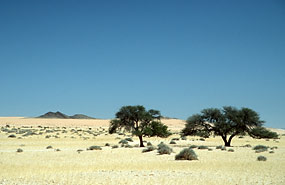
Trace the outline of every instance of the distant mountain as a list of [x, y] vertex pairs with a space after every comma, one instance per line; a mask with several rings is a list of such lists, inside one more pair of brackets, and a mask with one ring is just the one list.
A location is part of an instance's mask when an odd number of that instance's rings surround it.
[[95, 119], [97, 118], [90, 117], [83, 114], [76, 114], [72, 116], [69, 117], [72, 119]]
[[51, 118], [66, 119], [96, 119], [92, 117], [91, 117], [81, 114], [76, 114], [72, 116], [70, 116], [66, 115], [58, 111], [56, 112], [49, 112], [45, 114], [38, 117], [39, 118]]

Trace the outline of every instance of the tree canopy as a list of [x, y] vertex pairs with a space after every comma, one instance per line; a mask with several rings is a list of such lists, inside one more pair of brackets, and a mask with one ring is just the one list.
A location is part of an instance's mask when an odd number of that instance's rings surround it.
[[273, 132], [263, 127], [258, 127], [251, 129], [251, 131], [249, 133], [250, 136], [254, 138], [260, 139], [264, 138], [269, 139], [276, 139], [278, 138], [278, 134], [275, 132]]
[[120, 129], [124, 129], [131, 132], [135, 135], [139, 137], [140, 143], [140, 147], [144, 147], [143, 140], [143, 136], [149, 136], [149, 137], [153, 136], [166, 137], [170, 135], [170, 133], [167, 129], [167, 126], [163, 124], [160, 122], [161, 116], [160, 111], [151, 109], [147, 111], [143, 106], [139, 105], [135, 106], [125, 106], [121, 107], [119, 111], [116, 114], [116, 118], [110, 121], [109, 133], [113, 133]]
[[234, 107], [230, 106], [224, 106], [222, 109], [210, 108], [202, 110], [200, 114], [195, 114], [191, 116], [187, 119], [185, 127], [182, 131], [182, 135], [197, 135], [201, 134], [208, 135], [213, 132], [216, 135], [221, 136], [224, 142], [225, 146], [230, 146], [232, 139], [237, 135], [242, 135], [250, 132], [254, 128], [259, 127], [265, 122], [260, 119], [258, 113], [248, 108], [244, 108], [238, 109]]

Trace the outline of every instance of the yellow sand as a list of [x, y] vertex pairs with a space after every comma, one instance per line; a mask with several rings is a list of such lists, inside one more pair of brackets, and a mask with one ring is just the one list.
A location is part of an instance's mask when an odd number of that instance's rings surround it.
[[[198, 137], [187, 137], [186, 141], [181, 139], [174, 145], [169, 144], [170, 140], [175, 137], [179, 139], [180, 135], [173, 135], [168, 138], [143, 138], [147, 141], [150, 141], [153, 145], [157, 145], [162, 141], [172, 147], [175, 153], [168, 155], [158, 155], [156, 150], [148, 153], [142, 153], [142, 148], [121, 148], [113, 149], [104, 145], [108, 142], [111, 146], [118, 145], [119, 140], [131, 136], [129, 135], [120, 135], [116, 134], [110, 135], [106, 132], [109, 124], [109, 120], [73, 120], [51, 119], [17, 118], [0, 118], [0, 126], [6, 129], [5, 125], [10, 124], [9, 130], [13, 128], [28, 129], [35, 129], [38, 133], [43, 131], [42, 135], [36, 135], [25, 137], [20, 134], [0, 132], [0, 184], [122, 184], [218, 184], [285, 184], [285, 135], [280, 139], [267, 141], [263, 139], [259, 140], [248, 137], [241, 138], [235, 137], [232, 143], [234, 152], [223, 151], [215, 149], [215, 146], [223, 144], [220, 137], [212, 137], [205, 140], [207, 141], [200, 141]], [[213, 149], [213, 151], [194, 149], [199, 159], [198, 161], [174, 161], [175, 155], [184, 148], [193, 144], [198, 145], [206, 145]], [[241, 147], [247, 144], [254, 146], [260, 144], [272, 147], [277, 146], [273, 153], [266, 152], [256, 153], [251, 148]], [[176, 132], [184, 127], [185, 122], [181, 120], [172, 119], [163, 121], [172, 131]], [[93, 145], [102, 146], [102, 150], [92, 151], [87, 151], [86, 148]], [[267, 156], [267, 161], [263, 162], [256, 161], [259, 155]], [[128, 143], [134, 146], [138, 143], [138, 139], [133, 137], [134, 142]], [[25, 151], [21, 153], [15, 152], [19, 147]], [[11, 134], [15, 134], [18, 138], [7, 138]], [[87, 131], [98, 134], [97, 136], [87, 133]], [[284, 134], [284, 130], [278, 130], [279, 134]], [[46, 134], [46, 130], [56, 130]], [[46, 149], [50, 144], [54, 149]], [[78, 148], [84, 151], [78, 154]], [[45, 130], [43, 126], [49, 126]], [[51, 138], [45, 138], [48, 134]], [[55, 149], [60, 149], [60, 151], [55, 151]]]

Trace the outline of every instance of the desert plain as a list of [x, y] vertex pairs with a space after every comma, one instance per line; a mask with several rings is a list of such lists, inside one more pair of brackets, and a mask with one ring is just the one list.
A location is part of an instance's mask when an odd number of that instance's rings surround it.
[[[210, 184], [217, 185], [232, 184], [236, 185], [245, 184], [265, 184], [280, 185], [285, 184], [285, 131], [281, 129], [271, 129], [279, 133], [280, 139], [255, 139], [248, 136], [235, 137], [232, 142], [232, 147], [228, 147], [224, 150], [216, 149], [216, 147], [224, 144], [220, 136], [203, 139], [193, 136], [188, 136], [182, 139], [179, 134], [186, 121], [175, 119], [163, 119], [162, 122], [168, 126], [173, 135], [167, 138], [151, 137], [144, 137], [145, 145], [149, 142], [155, 147], [162, 141], [175, 151], [169, 155], [159, 155], [156, 150], [143, 153], [143, 148], [138, 147], [138, 138], [127, 133], [108, 134], [109, 120], [42, 119], [36, 118], [10, 117], [0, 117], [0, 184], [127, 184], [188, 184], [203, 185]], [[207, 146], [207, 149], [193, 148], [199, 160], [175, 160], [175, 156], [183, 149], [192, 145]], [[252, 148], [257, 145], [264, 145], [270, 147], [267, 151], [256, 153]], [[121, 146], [120, 141], [127, 138], [131, 138], [127, 146]], [[86, 150], [91, 146], [100, 146], [102, 150]], [[268, 160], [264, 161], [256, 160], [259, 155], [265, 156]], [[175, 144], [169, 143], [175, 137]], [[233, 148], [233, 152], [228, 151]]]

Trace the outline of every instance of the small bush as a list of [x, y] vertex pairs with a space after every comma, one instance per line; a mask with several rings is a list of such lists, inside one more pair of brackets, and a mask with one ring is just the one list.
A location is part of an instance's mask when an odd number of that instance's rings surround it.
[[222, 149], [224, 147], [221, 145], [217, 146], [216, 145], [216, 149]]
[[79, 153], [84, 151], [82, 149], [78, 149], [77, 152]]
[[175, 156], [175, 160], [198, 160], [196, 153], [191, 149], [190, 148], [186, 148], [184, 149], [180, 152], [180, 153]]
[[208, 151], [213, 151], [213, 149], [209, 148], [208, 147]]
[[268, 147], [263, 145], [258, 145], [254, 147], [253, 146], [253, 151], [254, 149], [256, 153], [258, 153], [263, 152], [268, 150]]
[[147, 142], [147, 146], [152, 146], [152, 143], [151, 142]]
[[205, 141], [205, 139], [203, 138], [198, 139], [201, 141]]
[[126, 141], [133, 142], [133, 139], [131, 138], [125, 138]]
[[272, 151], [269, 151], [269, 153], [274, 153], [273, 149]]
[[156, 149], [154, 146], [149, 146], [141, 151], [143, 152], [143, 153], [152, 151]]
[[168, 146], [163, 143], [160, 143], [158, 146], [158, 152], [160, 155], [165, 154], [169, 154], [173, 152], [173, 150]]
[[187, 137], [186, 136], [182, 136], [181, 139], [183, 140], [187, 140]]
[[120, 146], [116, 145], [114, 145], [113, 144], [112, 149], [118, 148]]
[[198, 145], [198, 149], [208, 149], [208, 147], [203, 145], [199, 146]]
[[196, 145], [191, 145], [189, 148], [191, 149], [199, 147]]
[[128, 141], [124, 139], [120, 141], [119, 140], [119, 144], [124, 144], [122, 145], [128, 144]]
[[172, 138], [173, 141], [179, 141], [179, 138]]
[[56, 152], [62, 151], [59, 149], [55, 149]]
[[46, 149], [52, 149], [54, 147], [50, 146], [47, 146]]
[[128, 144], [125, 145], [121, 147], [129, 148], [133, 148], [134, 147]]
[[110, 146], [110, 144], [108, 143], [106, 143], [105, 146]]
[[7, 137], [9, 138], [16, 138], [16, 135], [12, 134]]
[[266, 161], [268, 159], [264, 156], [258, 156], [257, 159], [257, 161]]
[[21, 153], [19, 152], [23, 152], [23, 149], [19, 148], [18, 148], [16, 152]]
[[90, 146], [90, 147], [86, 149], [88, 150], [101, 150], [103, 149], [99, 146]]
[[176, 144], [176, 143], [173, 139], [172, 141], [171, 139], [170, 144]]
[[243, 146], [246, 147], [250, 147], [248, 148], [253, 147], [249, 144], [246, 144], [246, 145]]
[[234, 152], [234, 149], [228, 149], [228, 152]]

